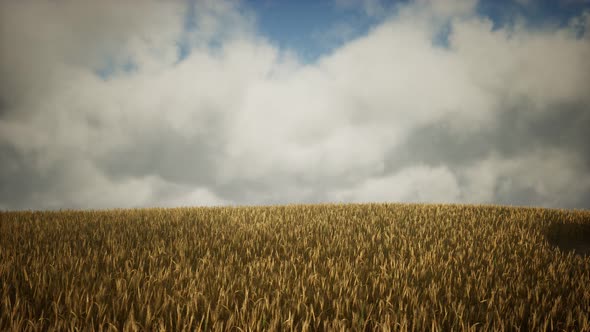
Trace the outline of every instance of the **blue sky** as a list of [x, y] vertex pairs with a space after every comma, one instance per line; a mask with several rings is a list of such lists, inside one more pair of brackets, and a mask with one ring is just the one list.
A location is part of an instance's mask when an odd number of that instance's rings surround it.
[[[380, 18], [372, 17], [366, 14], [361, 5], [347, 6], [338, 5], [335, 1], [325, 0], [315, 1], [311, 0], [293, 1], [267, 0], [265, 1], [245, 0], [246, 6], [253, 9], [256, 15], [260, 33], [274, 42], [282, 48], [293, 50], [303, 59], [307, 61], [312, 61], [325, 54], [349, 40], [367, 33], [369, 29], [379, 22]], [[390, 3], [387, 7], [393, 7]]]
[[[253, 11], [257, 19], [257, 23], [260, 34], [268, 38], [283, 49], [290, 49], [297, 53], [304, 61], [312, 62], [322, 55], [327, 54], [347, 41], [366, 34], [370, 29], [394, 14], [399, 5], [409, 1], [384, 1], [378, 2], [384, 10], [379, 17], [368, 14], [364, 8], [362, 1], [349, 1], [347, 5], [340, 4], [334, 0], [244, 0], [244, 7]], [[570, 18], [580, 14], [585, 8], [590, 8], [590, 1], [538, 0], [519, 1], [511, 0], [480, 0], [477, 6], [478, 14], [490, 18], [494, 23], [496, 29], [512, 23], [517, 16], [524, 17], [531, 26], [552, 24], [559, 25], [567, 24]], [[342, 33], [336, 33], [339, 29]]]
[[[303, 63], [313, 63], [323, 56], [329, 54], [339, 47], [352, 40], [364, 36], [374, 27], [396, 15], [396, 10], [401, 6], [411, 2], [406, 0], [364, 0], [379, 6], [380, 10], [376, 13], [367, 10], [365, 2], [361, 0], [242, 0], [238, 6], [241, 12], [252, 14], [259, 37], [267, 38], [279, 50], [294, 52]], [[494, 23], [494, 30], [512, 24], [517, 19], [524, 19], [527, 25], [532, 27], [545, 26], [563, 26], [590, 6], [590, 1], [580, 0], [482, 0], [477, 3], [476, 11], [478, 15], [489, 18]], [[186, 33], [194, 32], [198, 25], [195, 6], [198, 0], [187, 0], [187, 5], [183, 20], [183, 28]], [[190, 43], [182, 36], [178, 42], [179, 62], [185, 59], [191, 52]], [[114, 65], [111, 59], [106, 59], [104, 66], [97, 70], [97, 74], [106, 80], [114, 73]], [[434, 43], [444, 48], [448, 45], [447, 37], [450, 32], [448, 23], [441, 30]], [[130, 73], [136, 69], [132, 61], [119, 64], [119, 70]], [[215, 38], [209, 46], [217, 47]]]

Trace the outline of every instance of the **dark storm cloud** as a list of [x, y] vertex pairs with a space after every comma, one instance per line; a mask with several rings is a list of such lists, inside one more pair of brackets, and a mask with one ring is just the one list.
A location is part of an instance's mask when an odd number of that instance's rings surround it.
[[223, 161], [221, 155], [224, 148], [224, 129], [220, 119], [205, 122], [208, 131], [186, 137], [166, 124], [162, 124], [156, 127], [147, 129], [148, 133], [144, 132], [139, 133], [123, 146], [113, 148], [110, 153], [100, 157], [97, 162], [97, 166], [114, 179], [129, 176], [139, 176], [156, 175], [166, 181], [181, 184], [210, 186], [215, 184], [215, 178], [216, 170]]
[[328, 202], [332, 200], [331, 191], [348, 187], [352, 181], [347, 182], [340, 179], [323, 177], [314, 181], [310, 179], [305, 178], [299, 174], [291, 174], [280, 172], [276, 172], [273, 174], [269, 174], [262, 180], [237, 179], [226, 183], [216, 184], [211, 187], [215, 194], [237, 204], [279, 204], [302, 203], [315, 203]]
[[417, 128], [411, 132], [399, 146], [388, 153], [385, 164], [384, 173], [390, 173], [417, 163], [424, 163], [432, 166], [445, 165], [455, 168], [464, 166], [487, 157], [490, 153], [495, 152], [506, 158], [513, 158], [539, 149], [556, 148], [569, 151], [578, 155], [585, 160], [590, 172], [590, 135], [588, 129], [590, 125], [590, 104], [583, 102], [552, 105], [550, 110], [535, 110], [527, 102], [521, 102], [515, 105], [498, 110], [494, 122], [483, 126], [476, 132], [467, 131], [458, 133], [451, 125], [459, 119], [451, 116], [440, 121]]
[[[8, 144], [2, 143], [0, 147], [0, 176], [0, 201], [2, 205], [14, 209], [49, 209], [72, 208], [87, 208], [87, 197], [93, 197], [93, 207], [98, 208], [113, 206], [127, 195], [137, 195], [141, 200], [145, 194], [145, 188], [135, 183], [130, 185], [122, 184], [117, 192], [111, 192], [105, 191], [105, 186], [113, 188], [113, 184], [96, 172], [90, 163], [86, 160], [78, 159], [75, 154], [57, 153], [53, 152], [54, 157], [49, 156], [46, 152], [36, 151], [23, 152]], [[129, 206], [142, 206], [141, 201], [136, 201], [132, 196], [126, 198]], [[48, 158], [54, 159], [48, 164]], [[63, 204], [64, 200], [68, 202], [67, 206]]]
[[508, 176], [500, 176], [497, 180], [494, 190], [494, 197], [497, 204], [524, 206], [531, 205], [535, 206], [544, 204], [544, 199], [535, 189], [535, 188], [529, 185], [521, 186], [512, 186], [512, 178]]
[[10, 108], [8, 104], [8, 102], [6, 98], [2, 97], [2, 95], [0, 92], [0, 118], [4, 117], [4, 116], [8, 111]]
[[[580, 181], [586, 181], [590, 172], [590, 105], [586, 102], [576, 102], [555, 104], [543, 110], [537, 110], [529, 103], [521, 101], [509, 107], [504, 107], [497, 111], [494, 121], [476, 131], [457, 132], [451, 124], [459, 119], [452, 116], [435, 123], [414, 129], [398, 147], [388, 152], [382, 176], [393, 174], [413, 165], [422, 164], [434, 167], [446, 167], [453, 171], [461, 188], [468, 186], [471, 180], [465, 177], [464, 171], [493, 154], [497, 158], [507, 160], [517, 160], [521, 157], [547, 150], [560, 151], [574, 156], [581, 161], [574, 166]], [[581, 208], [590, 208], [590, 187], [569, 197], [560, 197], [568, 201], [557, 204], [548, 202], [547, 195], [542, 195], [535, 189], [534, 185], [521, 180], [522, 172], [506, 173], [501, 171], [493, 175], [492, 194], [486, 202], [501, 204], [524, 205], [545, 205]], [[546, 163], [562, 157], [559, 155], [552, 155], [544, 159], [538, 159], [533, 162], [523, 160], [518, 163], [524, 171], [542, 167], [539, 163]], [[556, 169], [556, 174], [546, 173], [547, 178], [555, 177], [561, 170]], [[562, 192], [554, 192], [553, 196], [561, 196]], [[563, 190], [568, 184], [558, 187]]]
[[3, 183], [0, 187], [0, 202], [6, 205], [16, 208], [23, 208], [27, 201], [29, 201], [33, 190], [40, 188], [47, 188], [50, 184], [47, 179], [39, 176], [37, 169], [34, 168], [35, 158], [25, 156], [14, 147], [5, 143], [0, 143], [0, 160], [3, 160], [0, 164], [0, 183]]

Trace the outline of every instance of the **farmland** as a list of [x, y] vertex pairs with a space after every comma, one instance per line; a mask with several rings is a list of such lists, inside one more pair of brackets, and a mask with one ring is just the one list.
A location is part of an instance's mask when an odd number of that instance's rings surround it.
[[[92, 211], [0, 212], [0, 330], [182, 330], [377, 330], [381, 331], [468, 330], [590, 330], [590, 255], [584, 255], [590, 211], [493, 206], [394, 204], [319, 204], [258, 207], [226, 207]], [[565, 249], [569, 243], [574, 243], [576, 252]]]

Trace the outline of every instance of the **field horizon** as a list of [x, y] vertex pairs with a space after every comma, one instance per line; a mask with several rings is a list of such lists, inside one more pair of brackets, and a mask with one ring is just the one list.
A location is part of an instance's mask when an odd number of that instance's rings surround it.
[[216, 330], [378, 330], [382, 331], [445, 330], [590, 330], [590, 210], [494, 205], [395, 203], [319, 203], [257, 206], [231, 206], [43, 211], [0, 211], [0, 330]]
[[448, 207], [496, 208], [523, 209], [537, 209], [555, 211], [567, 211], [590, 212], [590, 209], [586, 208], [545, 207], [538, 205], [516, 205], [504, 204], [482, 203], [435, 203], [405, 202], [335, 202], [325, 201], [327, 202], [305, 203], [289, 203], [267, 204], [236, 204], [214, 205], [194, 205], [162, 206], [119, 207], [105, 208], [67, 208], [45, 209], [23, 209], [15, 210], [5, 209], [0, 211], [6, 213], [18, 213], [22, 212], [26, 213], [65, 212], [111, 212], [116, 211], [157, 210], [200, 209], [239, 208], [261, 208], [284, 207], [326, 206], [355, 206], [378, 205], [413, 206], [420, 206], [427, 207], [431, 206]]

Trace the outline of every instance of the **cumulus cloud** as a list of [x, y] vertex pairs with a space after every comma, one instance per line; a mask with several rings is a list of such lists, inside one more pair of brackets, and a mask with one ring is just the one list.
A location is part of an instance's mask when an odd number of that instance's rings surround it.
[[[490, 19], [477, 15], [475, 0], [445, 1], [417, 0], [400, 6], [367, 34], [349, 41], [314, 63], [304, 63], [256, 33], [256, 14], [232, 1], [105, 2], [65, 1], [1, 2], [0, 23], [0, 205], [12, 209], [77, 208], [241, 204], [265, 204], [334, 201], [399, 201], [493, 203], [587, 208], [590, 196], [590, 150], [586, 142], [590, 110], [590, 43], [587, 32], [588, 14], [581, 14], [564, 27], [531, 27], [517, 23], [494, 30]], [[448, 46], [436, 44], [441, 31], [448, 33]], [[367, 9], [380, 3], [367, 0]]]
[[355, 187], [341, 191], [333, 193], [334, 200], [344, 202], [359, 202], [363, 203], [376, 202], [425, 202], [454, 203], [459, 201], [461, 192], [455, 176], [446, 166], [430, 167], [422, 165], [418, 165], [401, 170], [394, 174], [383, 177], [379, 177], [369, 178]]

